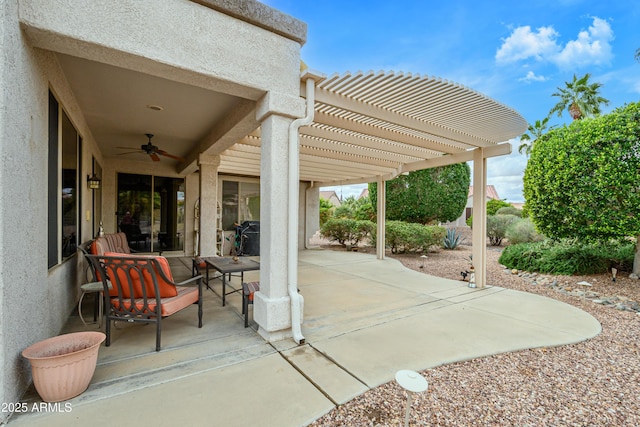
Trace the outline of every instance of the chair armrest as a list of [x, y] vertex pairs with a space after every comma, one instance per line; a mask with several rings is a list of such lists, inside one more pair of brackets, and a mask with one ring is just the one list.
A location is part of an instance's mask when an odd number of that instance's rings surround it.
[[197, 282], [197, 286], [201, 286], [202, 280], [201, 280], [203, 276], [202, 275], [198, 275], [190, 278], [179, 283], [174, 283], [176, 287], [177, 286], [188, 286], [192, 285], [192, 282]]
[[[152, 256], [153, 255], [149, 255], [149, 252], [145, 252], [133, 249], [134, 248], [129, 247], [129, 250], [131, 254], [139, 254]], [[162, 256], [162, 250], [157, 250], [152, 253], [156, 254], [157, 252], [158, 256]]]

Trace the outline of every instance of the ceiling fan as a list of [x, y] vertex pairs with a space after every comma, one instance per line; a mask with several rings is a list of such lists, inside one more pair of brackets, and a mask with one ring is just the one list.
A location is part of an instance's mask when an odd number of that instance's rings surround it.
[[140, 145], [140, 150], [132, 147], [116, 147], [120, 149], [135, 150], [117, 154], [120, 155], [125, 155], [135, 153], [143, 153], [148, 154], [153, 161], [161, 161], [159, 155], [171, 158], [177, 160], [182, 161], [186, 160], [183, 158], [169, 153], [152, 144], [151, 140], [154, 135], [148, 133], [144, 135], [147, 136], [148, 140], [147, 144]]

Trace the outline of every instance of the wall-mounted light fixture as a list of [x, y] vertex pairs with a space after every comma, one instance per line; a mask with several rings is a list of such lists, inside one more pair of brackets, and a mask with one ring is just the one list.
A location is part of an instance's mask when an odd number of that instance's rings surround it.
[[88, 187], [91, 189], [95, 190], [100, 189], [101, 182], [100, 178], [95, 175], [95, 173], [90, 176], [88, 174], [87, 179]]

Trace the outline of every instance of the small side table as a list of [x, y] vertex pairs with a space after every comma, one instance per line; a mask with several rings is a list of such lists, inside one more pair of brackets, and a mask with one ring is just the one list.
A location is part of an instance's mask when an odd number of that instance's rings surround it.
[[103, 315], [103, 295], [104, 287], [102, 282], [90, 282], [85, 284], [81, 285], [82, 294], [81, 295], [78, 306], [78, 310], [79, 316], [84, 325], [87, 326], [82, 314], [82, 302], [85, 294], [90, 293], [99, 293], [99, 305], [98, 310], [99, 314], [98, 321], [98, 326], [100, 329]]

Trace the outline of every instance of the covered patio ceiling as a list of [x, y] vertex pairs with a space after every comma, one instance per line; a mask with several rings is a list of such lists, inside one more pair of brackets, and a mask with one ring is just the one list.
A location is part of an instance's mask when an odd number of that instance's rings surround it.
[[[405, 172], [472, 160], [472, 149], [485, 148], [484, 158], [506, 154], [511, 152], [511, 144], [499, 144], [524, 133], [527, 126], [526, 120], [514, 110], [464, 86], [437, 78], [405, 73], [386, 72], [334, 74], [316, 85], [314, 122], [309, 126], [300, 128], [300, 178], [320, 186], [370, 182], [381, 176], [388, 180]], [[258, 129], [221, 154], [220, 173], [260, 175], [260, 130]], [[305, 84], [301, 83], [301, 96], [305, 97]]]
[[[335, 74], [317, 83], [315, 91], [315, 116], [312, 125], [300, 128], [300, 180], [313, 181], [316, 186], [371, 182], [380, 177], [388, 179], [405, 172], [472, 160], [472, 150], [479, 147], [485, 148], [484, 157], [509, 154], [511, 144], [500, 144], [524, 133], [528, 124], [516, 111], [464, 86], [437, 78], [408, 73], [381, 72]], [[176, 174], [185, 175], [196, 170], [199, 154], [220, 155], [219, 173], [247, 176], [260, 176], [260, 129], [254, 113], [259, 94], [252, 94], [253, 98], [247, 99], [80, 58], [58, 54], [58, 58], [103, 155], [108, 158], [145, 162], [151, 161], [146, 154], [130, 154], [120, 147], [137, 147], [147, 142], [146, 133], [155, 134], [153, 142], [168, 152], [185, 158], [184, 163], [164, 157], [162, 162], [175, 168]], [[301, 79], [300, 96], [306, 97], [304, 73]], [[164, 111], [154, 111], [154, 105], [162, 106]]]

